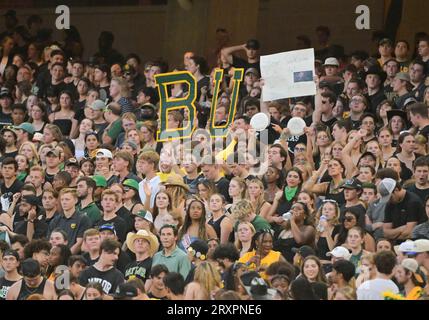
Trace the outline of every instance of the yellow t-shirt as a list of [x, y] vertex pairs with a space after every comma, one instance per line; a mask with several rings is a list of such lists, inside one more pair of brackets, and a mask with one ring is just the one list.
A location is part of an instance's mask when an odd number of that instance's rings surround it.
[[[269, 267], [272, 263], [279, 261], [281, 254], [281, 253], [277, 251], [271, 250], [268, 255], [267, 255], [261, 260], [260, 267], [262, 267], [265, 269]], [[254, 250], [252, 251], [247, 253], [242, 256], [239, 260], [239, 262], [247, 264], [251, 258], [255, 256], [256, 255], [256, 251]], [[261, 277], [265, 280], [267, 280], [267, 276], [263, 270], [262, 272], [260, 272]], [[252, 263], [251, 265], [250, 263], [249, 269], [256, 269], [256, 265]]]

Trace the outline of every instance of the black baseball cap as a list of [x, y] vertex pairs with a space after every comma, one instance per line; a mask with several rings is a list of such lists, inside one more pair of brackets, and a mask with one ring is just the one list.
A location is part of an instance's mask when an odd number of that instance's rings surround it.
[[39, 198], [37, 196], [33, 195], [24, 195], [26, 196], [22, 196], [22, 202], [25, 202], [31, 205], [38, 206], [39, 202]]
[[138, 294], [136, 287], [129, 283], [123, 283], [119, 285], [117, 293], [113, 295], [114, 299], [119, 300], [131, 298], [136, 297]]
[[248, 49], [259, 50], [260, 48], [260, 44], [258, 40], [254, 39], [249, 39], [246, 43], [246, 48]]
[[357, 179], [348, 179], [350, 180], [346, 180], [342, 186], [342, 188], [347, 189], [353, 189], [360, 190], [362, 189], [362, 185], [360, 181]]
[[298, 248], [292, 248], [292, 252], [297, 253], [298, 253], [304, 258], [305, 258], [311, 255], [315, 255], [315, 252], [313, 248], [307, 245], [305, 245]]
[[22, 262], [21, 267], [22, 275], [25, 277], [33, 278], [39, 276], [41, 273], [41, 271], [39, 263], [37, 260], [30, 258], [28, 258]]
[[65, 163], [65, 167], [70, 166], [74, 166], [79, 167], [79, 163], [76, 158], [72, 158], [68, 159]]

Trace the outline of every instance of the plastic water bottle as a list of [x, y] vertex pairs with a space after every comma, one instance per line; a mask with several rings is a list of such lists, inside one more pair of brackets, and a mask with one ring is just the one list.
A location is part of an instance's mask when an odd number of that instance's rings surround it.
[[327, 219], [323, 214], [320, 218], [317, 228], [317, 231], [322, 232], [325, 230], [324, 226], [322, 225], [322, 221], [326, 221]]
[[289, 221], [290, 220], [292, 216], [292, 211], [291, 213], [290, 211], [286, 213], [282, 215], [282, 216], [285, 221]]

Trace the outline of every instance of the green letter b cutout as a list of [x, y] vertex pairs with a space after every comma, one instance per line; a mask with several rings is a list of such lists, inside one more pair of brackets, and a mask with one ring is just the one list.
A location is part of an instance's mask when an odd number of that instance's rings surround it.
[[[192, 74], [186, 71], [182, 72], [178, 72], [155, 75], [155, 82], [158, 87], [158, 90], [160, 98], [160, 126], [157, 133], [157, 141], [166, 141], [176, 139], [183, 139], [191, 137], [194, 129], [194, 120], [196, 116], [196, 108], [194, 104], [197, 94], [196, 89], [197, 91], [196, 81]], [[186, 127], [174, 129], [168, 129], [168, 112], [174, 110], [183, 109], [187, 107], [189, 120]], [[189, 93], [187, 97], [183, 98], [169, 99], [167, 88], [168, 85], [170, 85], [183, 82], [188, 84], [189, 88]]]
[[233, 81], [233, 90], [231, 96], [231, 103], [229, 108], [228, 117], [226, 124], [221, 126], [215, 126], [215, 115], [216, 111], [220, 84], [222, 80], [223, 72], [222, 68], [215, 71], [215, 86], [213, 96], [210, 118], [210, 128], [209, 126], [210, 135], [215, 138], [220, 137], [226, 137], [229, 125], [232, 123], [235, 116], [236, 111], [236, 107], [238, 100], [238, 95], [240, 87], [240, 84], [243, 78], [244, 69], [235, 69], [233, 77], [231, 80]]

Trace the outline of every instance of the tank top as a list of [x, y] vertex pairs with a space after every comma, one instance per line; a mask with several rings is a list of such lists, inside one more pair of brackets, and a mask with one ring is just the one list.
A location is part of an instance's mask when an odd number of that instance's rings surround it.
[[346, 202], [344, 195], [344, 191], [342, 191], [338, 193], [332, 193], [331, 190], [332, 184], [332, 180], [330, 183], [329, 181], [328, 187], [325, 194], [325, 199], [328, 199], [335, 200], [338, 204], [340, 206]]
[[40, 285], [36, 288], [28, 288], [24, 280], [22, 280], [21, 288], [17, 298], [17, 300], [26, 300], [28, 297], [29, 296], [33, 294], [39, 294], [43, 295], [44, 290], [46, 282], [46, 278], [43, 278], [43, 280]]
[[222, 238], [221, 237], [221, 223], [226, 216], [224, 215], [223, 214], [220, 218], [215, 221], [213, 218], [213, 216], [208, 222], [208, 224], [212, 226], [214, 229], [217, 235], [218, 239]]
[[54, 117], [53, 124], [57, 125], [60, 129], [63, 135], [68, 137], [69, 136], [70, 136], [72, 125], [72, 120], [70, 119], [55, 119], [56, 113], [54, 113]]
[[[322, 260], [332, 260], [326, 254], [330, 251], [326, 237], [319, 237], [319, 238], [316, 245], [317, 249], [317, 256]], [[339, 233], [340, 227], [340, 225], [336, 225], [333, 229], [331, 235], [332, 239], [334, 239], [335, 235]]]

